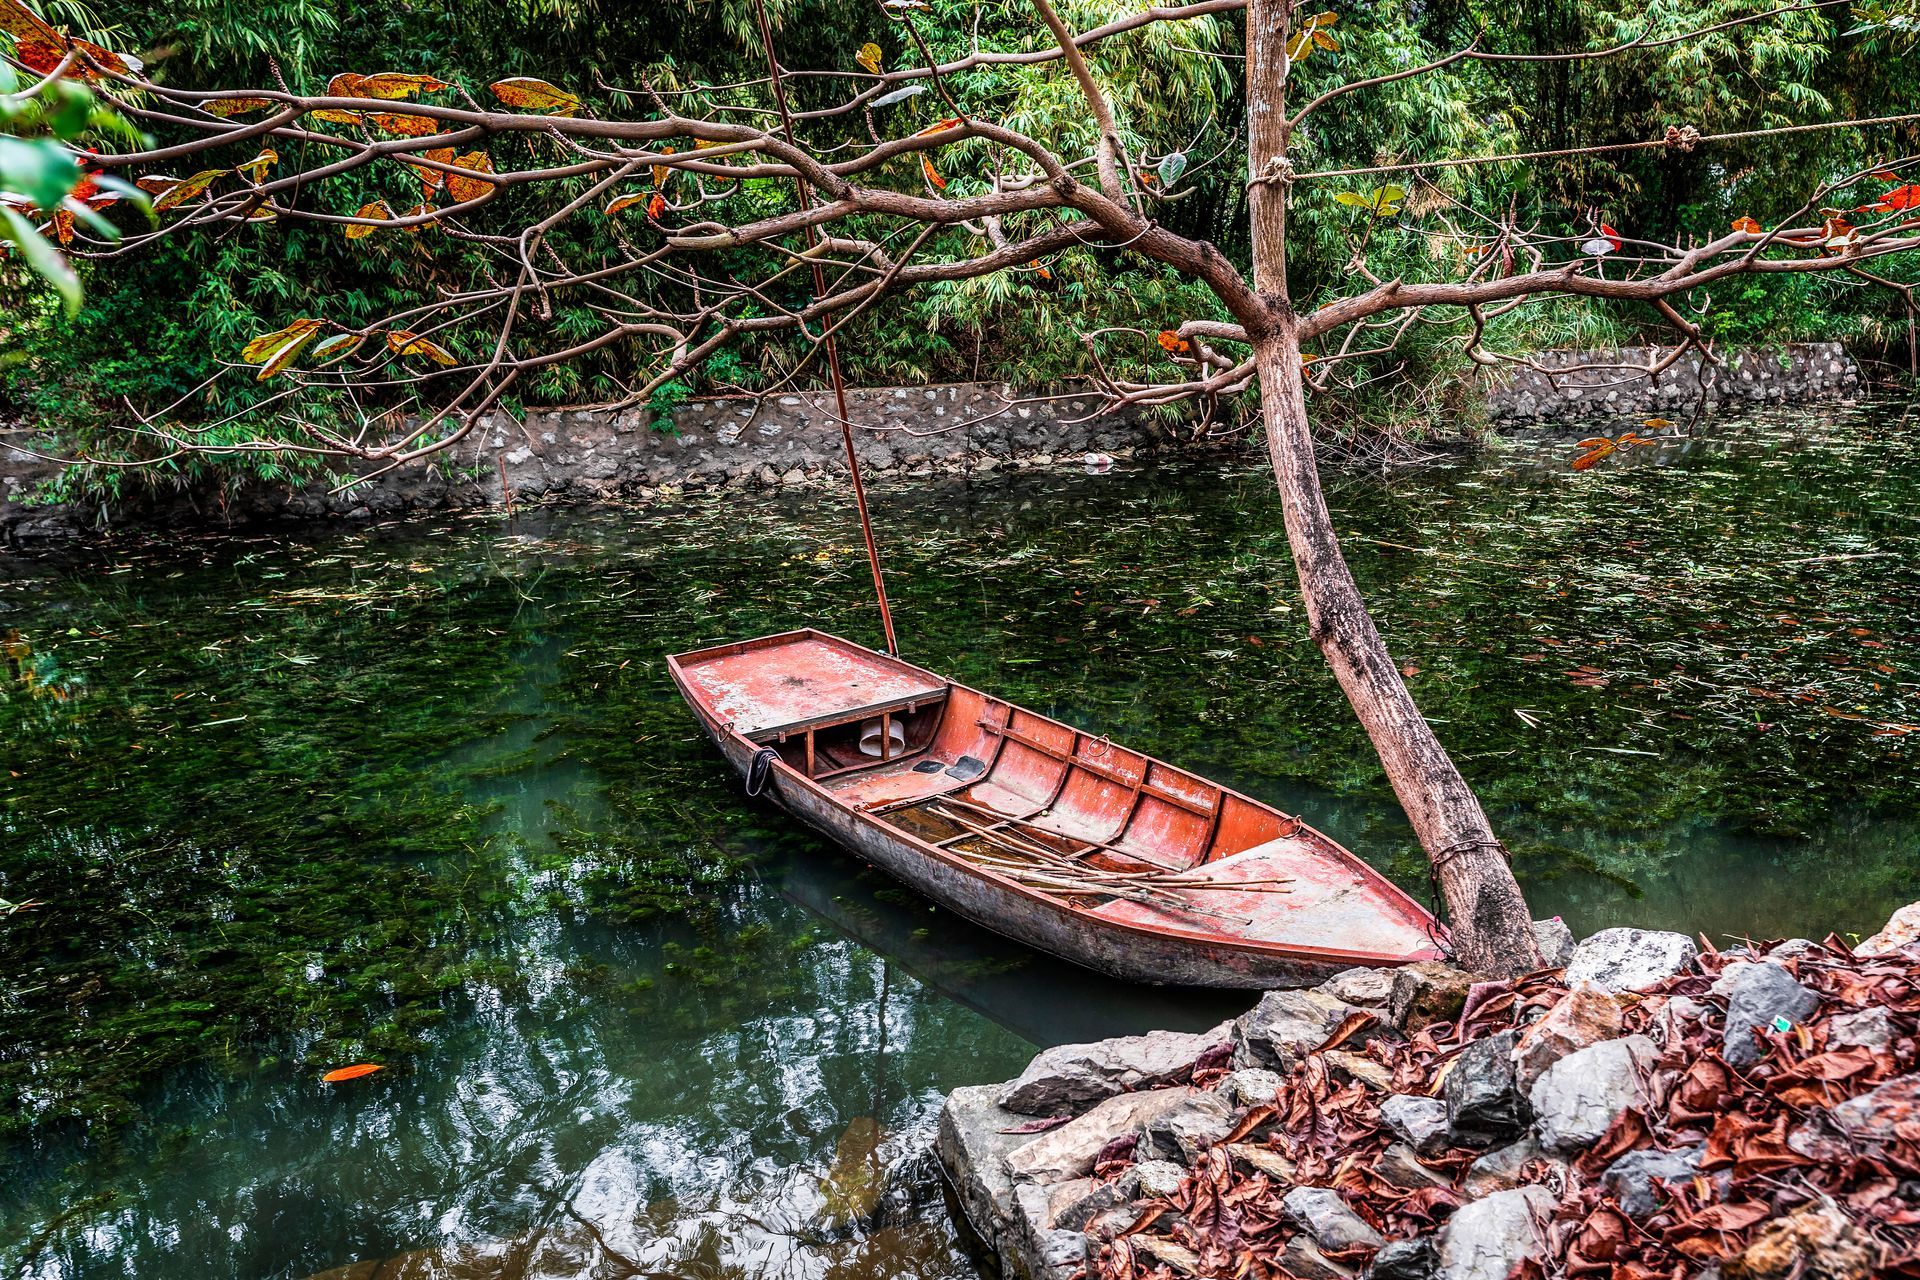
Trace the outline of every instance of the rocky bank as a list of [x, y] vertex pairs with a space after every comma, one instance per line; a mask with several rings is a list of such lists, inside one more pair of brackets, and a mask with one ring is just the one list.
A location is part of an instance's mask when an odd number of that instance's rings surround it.
[[1014, 1082], [954, 1090], [942, 1114], [936, 1150], [968, 1219], [1010, 1274], [1035, 1280], [1239, 1277], [1315, 1280], [1495, 1280], [1606, 1276], [1628, 1279], [1845, 1280], [1920, 1273], [1920, 902], [1861, 945], [1800, 939], [1714, 951], [1678, 934], [1611, 928], [1577, 944], [1556, 920], [1535, 926], [1554, 968], [1513, 981], [1485, 982], [1435, 961], [1399, 969], [1351, 970], [1312, 990], [1271, 991], [1246, 1015], [1203, 1034], [1158, 1033], [1046, 1050]]

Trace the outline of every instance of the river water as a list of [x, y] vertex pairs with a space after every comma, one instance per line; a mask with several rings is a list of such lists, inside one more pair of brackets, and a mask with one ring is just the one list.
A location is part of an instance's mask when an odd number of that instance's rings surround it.
[[[1112, 984], [973, 929], [743, 798], [672, 692], [663, 653], [808, 624], [873, 642], [864, 560], [843, 494], [788, 494], [656, 511], [565, 511], [148, 543], [0, 566], [0, 1265], [29, 1280], [632, 1276], [967, 1277], [977, 1271], [948, 1217], [925, 1147], [943, 1090], [1014, 1074], [1037, 1046], [1155, 1027], [1206, 1027], [1246, 1000]], [[1623, 922], [1730, 936], [1866, 931], [1920, 891], [1915, 754], [1920, 736], [1920, 473], [1910, 464], [1911, 411], [1884, 405], [1732, 423], [1574, 472], [1564, 438], [1503, 445], [1488, 456], [1399, 474], [1330, 476], [1330, 498], [1362, 584], [1414, 692], [1495, 815], [1536, 909], [1584, 931]], [[905, 482], [875, 497], [907, 657], [1293, 809], [1422, 893], [1422, 860], [1307, 635], [1267, 475], [1197, 463], [1092, 475], [1058, 471]], [[331, 1086], [322, 1072], [363, 1061], [383, 1071]]]

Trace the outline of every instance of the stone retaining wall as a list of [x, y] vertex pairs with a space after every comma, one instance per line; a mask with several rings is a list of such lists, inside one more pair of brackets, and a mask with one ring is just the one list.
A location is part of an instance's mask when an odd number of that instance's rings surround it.
[[[256, 486], [237, 495], [166, 493], [133, 499], [115, 508], [32, 505], [28, 495], [58, 472], [56, 465], [9, 447], [0, 431], [0, 546], [62, 538], [120, 523], [187, 527], [263, 519], [365, 519], [431, 509], [553, 501], [584, 502], [618, 497], [648, 501], [690, 491], [730, 487], [748, 490], [839, 480], [846, 472], [844, 446], [830, 393], [809, 391], [758, 400], [742, 397], [691, 401], [674, 412], [674, 431], [655, 430], [644, 409], [614, 413], [580, 410], [535, 410], [523, 424], [498, 414], [466, 442], [425, 464], [388, 473], [364, 486], [333, 495], [325, 484]], [[863, 471], [870, 478], [931, 475], [935, 472], [1060, 465], [1086, 466], [1088, 456], [1124, 460], [1167, 450], [1241, 446], [1239, 440], [1196, 446], [1190, 429], [1142, 411], [1097, 415], [1097, 398], [1069, 393], [1042, 399], [996, 384], [958, 384], [932, 387], [855, 389], [847, 397]]]
[[[500, 414], [456, 450], [336, 495], [325, 484], [256, 486], [237, 494], [160, 492], [106, 507], [33, 504], [26, 499], [58, 468], [6, 445], [20, 434], [0, 431], [0, 547], [66, 537], [123, 524], [193, 527], [270, 519], [368, 519], [417, 510], [545, 501], [650, 500], [691, 490], [731, 487], [749, 490], [836, 480], [846, 472], [840, 430], [827, 392], [801, 392], [773, 397], [700, 400], [674, 411], [674, 432], [654, 431], [647, 412], [537, 411], [522, 425]], [[1096, 416], [1097, 398], [1072, 391], [1049, 397], [1026, 396], [1000, 384], [973, 383], [928, 387], [859, 389], [848, 396], [864, 470], [876, 478], [1015, 466], [1084, 465], [1089, 454], [1122, 460], [1172, 449], [1245, 449], [1245, 437], [1194, 442], [1189, 426], [1138, 410]], [[1489, 379], [1488, 416], [1496, 426], [1687, 415], [1703, 394], [1698, 360], [1689, 356], [1656, 380], [1615, 370], [1552, 377], [1529, 369]], [[1861, 389], [1860, 372], [1837, 342], [1731, 355], [1726, 368], [1709, 370], [1705, 394], [1709, 405], [1735, 401], [1774, 404], [1847, 396]], [[1544, 370], [1582, 363], [1648, 364], [1649, 350], [1546, 354], [1535, 361]]]
[[[1726, 353], [1724, 367], [1706, 367], [1696, 352], [1688, 355], [1654, 378], [1637, 371], [1657, 365], [1672, 349], [1630, 348], [1596, 352], [1547, 352], [1533, 358], [1534, 366], [1491, 375], [1487, 405], [1489, 421], [1499, 426], [1614, 418], [1683, 417], [1704, 402], [1709, 409], [1727, 402], [1778, 405], [1854, 396], [1862, 389], [1861, 373], [1840, 342], [1825, 342]], [[1581, 365], [1602, 366], [1578, 373], [1554, 373]]]

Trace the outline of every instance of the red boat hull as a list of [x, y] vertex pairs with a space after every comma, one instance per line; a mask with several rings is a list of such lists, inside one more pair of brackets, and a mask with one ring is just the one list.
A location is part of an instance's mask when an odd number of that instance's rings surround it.
[[1338, 844], [1291, 815], [1138, 753], [836, 637], [800, 631], [673, 656], [668, 668], [710, 737], [743, 778], [766, 751], [764, 793], [806, 823], [932, 900], [989, 929], [1102, 973], [1145, 983], [1245, 988], [1308, 986], [1344, 969], [1438, 958], [1444, 930], [1419, 904]]

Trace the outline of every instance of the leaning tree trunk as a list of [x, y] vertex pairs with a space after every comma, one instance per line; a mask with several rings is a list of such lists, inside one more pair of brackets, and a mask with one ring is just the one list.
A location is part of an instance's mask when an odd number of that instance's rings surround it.
[[1542, 967], [1525, 900], [1478, 800], [1416, 706], [1369, 613], [1341, 552], [1320, 485], [1304, 395], [1299, 348], [1290, 317], [1256, 348], [1266, 438], [1283, 503], [1284, 518], [1312, 636], [1370, 738], [1390, 782], [1434, 868], [1452, 920], [1453, 940], [1460, 963], [1477, 972], [1507, 976]]
[[1415, 705], [1368, 611], [1342, 554], [1321, 488], [1305, 401], [1299, 337], [1286, 283], [1286, 208], [1289, 180], [1286, 96], [1289, 0], [1252, 0], [1247, 27], [1251, 178], [1249, 195], [1255, 288], [1264, 304], [1266, 324], [1252, 334], [1265, 431], [1311, 633], [1370, 739], [1429, 859], [1448, 909], [1457, 957], [1465, 967], [1486, 974], [1511, 976], [1543, 965], [1525, 900], [1478, 800]]

